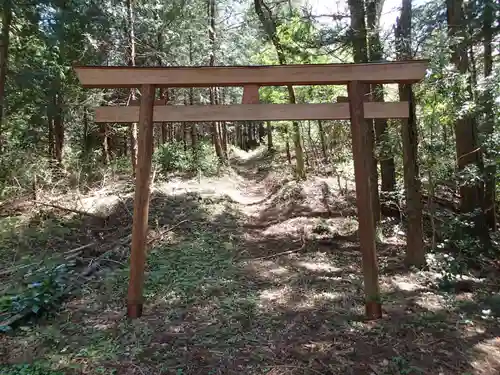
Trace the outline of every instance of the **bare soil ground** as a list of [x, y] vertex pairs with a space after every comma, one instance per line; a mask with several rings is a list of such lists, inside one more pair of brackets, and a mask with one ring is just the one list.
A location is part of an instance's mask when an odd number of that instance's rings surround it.
[[[145, 291], [146, 302], [143, 318], [131, 321], [127, 320], [124, 307], [127, 285], [127, 259], [132, 207], [131, 184], [125, 182], [118, 188], [87, 198], [88, 202], [113, 202], [110, 216], [104, 224], [91, 219], [67, 217], [57, 210], [38, 211], [13, 232], [3, 233], [1, 259], [5, 269], [18, 269], [0, 276], [3, 284], [10, 285], [24, 272], [23, 263], [34, 263], [63, 253], [79, 245], [97, 243], [80, 255], [81, 269], [97, 263], [94, 277], [84, 279], [80, 287], [56, 309], [33, 320], [0, 337], [0, 363], [30, 363], [38, 361], [69, 374], [106, 374], [129, 375], [170, 374], [182, 375], [237, 374], [259, 375], [338, 374], [372, 374], [487, 375], [500, 374], [500, 341], [498, 284], [489, 279], [466, 293], [446, 293], [436, 289], [436, 274], [430, 271], [407, 271], [402, 265], [405, 244], [402, 224], [397, 220], [385, 219], [377, 244], [385, 318], [377, 321], [364, 321], [363, 289], [354, 195], [353, 191], [339, 192], [337, 178], [311, 176], [306, 182], [296, 183], [283, 165], [275, 166], [271, 157], [242, 155], [233, 165], [233, 172], [223, 177], [197, 180], [173, 179], [168, 182], [157, 182], [152, 195], [150, 215], [151, 234]], [[14, 246], [16, 259], [10, 258]]]

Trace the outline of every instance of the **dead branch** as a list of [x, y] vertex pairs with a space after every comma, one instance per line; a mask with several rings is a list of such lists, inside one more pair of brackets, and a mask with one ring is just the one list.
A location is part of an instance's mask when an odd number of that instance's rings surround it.
[[91, 217], [96, 218], [100, 220], [104, 220], [108, 219], [108, 216], [105, 217], [77, 209], [73, 209], [57, 205], [51, 203], [47, 203], [38, 201], [32, 201], [36, 204], [37, 204], [58, 209], [63, 210], [69, 212], [76, 213], [82, 215]]

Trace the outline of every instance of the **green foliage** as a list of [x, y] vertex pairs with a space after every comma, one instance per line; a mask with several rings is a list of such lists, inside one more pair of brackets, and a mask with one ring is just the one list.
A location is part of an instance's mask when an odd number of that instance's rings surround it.
[[416, 366], [412, 366], [408, 361], [408, 360], [403, 357], [399, 356], [394, 356], [396, 357], [392, 357], [388, 367], [388, 371], [386, 373], [390, 374], [405, 375], [423, 375], [424, 371]]
[[0, 365], [0, 374], [5, 375], [64, 375], [64, 372], [51, 369], [50, 367], [45, 366], [41, 364], [19, 364], [15, 365]]
[[[59, 265], [48, 270], [40, 272], [35, 275], [29, 277], [29, 282], [16, 294], [5, 295], [0, 297], [0, 316], [12, 315], [25, 312], [28, 310], [35, 314], [51, 309], [58, 301], [62, 296], [64, 290], [68, 283], [68, 269], [66, 265]], [[7, 331], [11, 328], [7, 326], [0, 326], [0, 331]]]
[[185, 149], [183, 142], [177, 141], [172, 141], [162, 145], [155, 151], [154, 158], [155, 163], [160, 166], [162, 173], [166, 175], [171, 172], [180, 172], [197, 171], [207, 175], [211, 175], [217, 172], [219, 163], [215, 153], [214, 147], [208, 142], [204, 141], [197, 144], [197, 148], [193, 151], [191, 147]]
[[475, 221], [480, 213], [479, 208], [475, 212], [468, 214], [463, 214], [457, 215], [449, 213], [437, 213], [438, 219], [442, 224], [439, 230], [441, 240], [437, 244], [437, 253], [436, 255], [439, 260], [437, 264], [437, 268], [442, 275], [440, 282], [441, 287], [447, 289], [451, 288], [458, 279], [465, 275], [469, 275], [473, 269], [480, 270], [483, 264], [489, 264], [499, 256], [498, 248], [494, 246], [487, 248], [478, 236], [474, 235]]

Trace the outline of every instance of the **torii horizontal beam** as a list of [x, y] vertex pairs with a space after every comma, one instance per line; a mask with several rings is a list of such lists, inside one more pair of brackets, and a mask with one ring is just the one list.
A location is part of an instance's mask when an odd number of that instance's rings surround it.
[[424, 78], [428, 64], [426, 60], [413, 60], [411, 61], [357, 64], [322, 64], [300, 65], [271, 66], [195, 67], [129, 67], [105, 66], [93, 67], [89, 66], [75, 67], [76, 73], [82, 85], [88, 88], [135, 88], [145, 84], [150, 84], [159, 87], [214, 87], [251, 85], [266, 86], [309, 85], [342, 85], [354, 80], [364, 83], [416, 83]]
[[[154, 105], [153, 122], [201, 122], [224, 121], [267, 121], [306, 120], [349, 120], [351, 117], [348, 103], [325, 104], [247, 104], [225, 105], [195, 105], [191, 106], [175, 105]], [[408, 118], [409, 110], [408, 102], [365, 102], [364, 107], [365, 119], [395, 119]], [[95, 123], [133, 123], [139, 121], [140, 106], [110, 106], [106, 107], [96, 107], [95, 112]]]

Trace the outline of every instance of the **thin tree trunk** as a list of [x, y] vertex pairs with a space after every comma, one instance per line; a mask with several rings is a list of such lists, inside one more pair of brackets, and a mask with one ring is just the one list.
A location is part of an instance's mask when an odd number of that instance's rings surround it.
[[[215, 58], [216, 46], [215, 42], [216, 36], [215, 25], [216, 9], [215, 0], [208, 0], [208, 10], [209, 24], [208, 33], [210, 45], [211, 47], [210, 51], [210, 55], [209, 66], [215, 66]], [[213, 141], [215, 148], [216, 154], [218, 158], [221, 163], [226, 163], [220, 137], [218, 123], [214, 122], [212, 125], [212, 135]], [[210, 104], [212, 105], [216, 104], [217, 98], [217, 88], [213, 87], [210, 90]]]
[[[367, 35], [365, 23], [365, 15], [364, 2], [361, 0], [348, 0], [348, 5], [350, 10], [351, 22], [352, 43], [353, 47], [353, 57], [355, 63], [366, 63], [368, 60], [367, 45]], [[375, 157], [374, 146], [374, 136], [373, 127], [370, 127], [367, 131], [367, 142], [370, 148], [370, 152], [372, 156], [371, 164], [369, 169], [370, 173], [371, 198], [375, 225], [380, 221], [380, 208], [378, 188], [377, 162]]]
[[[369, 59], [373, 62], [379, 62], [383, 60], [383, 48], [380, 39], [380, 17], [382, 9], [385, 0], [367, 0], [367, 15]], [[393, 157], [387, 157], [381, 154], [380, 158], [381, 180], [381, 191], [395, 191], [396, 179], [395, 166]], [[378, 119], [374, 121], [377, 146], [381, 146], [382, 141], [387, 137], [387, 119]], [[382, 84], [372, 84], [372, 93], [374, 101], [379, 102], [384, 102], [384, 89]]]
[[[278, 37], [276, 21], [269, 7], [265, 4], [263, 0], [254, 0], [254, 4], [256, 12], [265, 30], [268, 37], [274, 46], [275, 48], [280, 65], [287, 65], [285, 53]], [[296, 177], [299, 179], [306, 179], [306, 173], [304, 163], [304, 156], [302, 140], [299, 123], [293, 120], [292, 124], [294, 132], [293, 137], [296, 160]], [[296, 104], [296, 99], [293, 86], [287, 86], [290, 104]]]
[[[483, 15], [483, 29], [484, 39], [483, 43], [484, 55], [484, 76], [486, 81], [487, 87], [484, 91], [482, 100], [484, 111], [484, 129], [485, 139], [489, 139], [493, 133], [495, 120], [494, 109], [494, 103], [492, 86], [489, 81], [492, 74], [493, 65], [492, 50], [492, 43], [493, 37], [492, 26], [494, 19], [494, 5], [492, 0], [485, 0]], [[496, 196], [496, 165], [493, 160], [489, 147], [484, 147], [484, 152], [487, 159], [489, 159], [485, 168], [485, 189], [484, 208], [487, 224], [490, 229], [495, 230], [496, 228], [495, 202]]]
[[328, 159], [327, 150], [325, 137], [323, 125], [322, 120], [318, 120], [318, 133], [319, 131], [321, 145], [323, 160], [325, 163]]
[[291, 157], [289, 141], [289, 136], [288, 125], [286, 124], [285, 123], [284, 128], [285, 142], [286, 148], [286, 152], [288, 164], [291, 164]]
[[[136, 66], [136, 62], [135, 59], [136, 55], [135, 44], [135, 24], [134, 19], [133, 0], [126, 0], [127, 14], [127, 21], [128, 31], [127, 35], [128, 43], [128, 55], [129, 59], [128, 64], [130, 66]], [[137, 154], [138, 150], [137, 141], [137, 123], [132, 123], [129, 128], [130, 149], [132, 172], [134, 177], [137, 163]], [[135, 89], [131, 89], [131, 100], [136, 101], [136, 93]]]
[[2, 153], [4, 141], [4, 133], [5, 102], [6, 104], [5, 96], [5, 92], [7, 72], [9, 52], [10, 33], [10, 29], [12, 21], [12, 5], [11, 0], [5, 0], [4, 5], [2, 23], [2, 34], [0, 40], [0, 154]]
[[54, 120], [50, 106], [47, 109], [48, 129], [48, 150], [49, 156], [51, 159], [55, 157], [54, 148]]
[[[225, 121], [222, 121], [220, 125], [220, 131], [222, 147], [224, 154], [225, 159], [227, 160], [229, 159], [228, 146], [228, 142], [227, 125]], [[219, 104], [225, 104], [225, 98], [226, 90], [223, 86], [223, 89], [222, 87], [219, 93], [220, 93]]]
[[[400, 101], [408, 101], [410, 105], [410, 118], [402, 122], [401, 131], [403, 147], [403, 158], [404, 182], [406, 194], [408, 223], [407, 248], [405, 262], [408, 266], [422, 267], [425, 263], [425, 255], [423, 239], [422, 218], [422, 207], [420, 187], [421, 186], [418, 167], [418, 138], [415, 109], [415, 105], [411, 85], [403, 84], [399, 84], [399, 91]], [[396, 35], [398, 58], [402, 60], [408, 59], [411, 55], [411, 0], [403, 0], [402, 5], [401, 17], [397, 24]]]
[[58, 85], [57, 89], [54, 94], [53, 100], [54, 112], [54, 151], [55, 159], [59, 162], [57, 163], [62, 163], [63, 154], [64, 138], [64, 128], [62, 108], [62, 100], [60, 92], [59, 85]]
[[109, 138], [108, 133], [108, 124], [106, 123], [101, 123], [100, 126], [100, 130], [102, 141], [102, 152], [103, 164], [107, 166], [110, 162]]
[[92, 147], [90, 132], [89, 120], [88, 117], [87, 109], [85, 106], [83, 109], [83, 138], [84, 142], [83, 147], [83, 153], [86, 159], [88, 157], [91, 151]]
[[[478, 145], [476, 122], [473, 114], [469, 112], [459, 117], [455, 121], [455, 132], [457, 163], [459, 171], [462, 171], [468, 167], [474, 167], [482, 173], [483, 169], [481, 149]], [[464, 22], [463, 0], [447, 0], [447, 11], [448, 29], [451, 40], [451, 60], [458, 72], [463, 75], [468, 75], [469, 65], [467, 50], [466, 32]], [[484, 246], [489, 246], [490, 241], [486, 223], [486, 219], [483, 211], [484, 207], [482, 198], [483, 196], [483, 185], [479, 182], [468, 182], [465, 184], [461, 184], [460, 190], [461, 200], [460, 207], [462, 213], [471, 214], [474, 216], [474, 226], [471, 230], [470, 234], [476, 236], [481, 239]], [[466, 89], [454, 94], [455, 103], [456, 109], [461, 108], [467, 99], [466, 95], [472, 93], [470, 83]], [[477, 207], [481, 209], [479, 213], [473, 214]]]
[[[194, 164], [197, 165], [197, 154], [198, 156], [197, 147], [198, 147], [197, 142], [197, 136], [198, 138], [197, 129], [197, 125], [193, 122], [190, 127], [191, 135], [191, 144]], [[189, 35], [189, 62], [192, 67], [194, 61], [193, 52], [193, 44], [192, 37], [193, 36]], [[189, 105], [194, 105], [194, 89], [189, 87]]]
[[272, 129], [272, 125], [271, 121], [267, 121], [267, 141], [268, 151], [272, 151], [273, 149], [273, 144]]
[[[162, 145], [166, 143], [167, 141], [167, 123], [162, 121], [161, 126], [161, 143]], [[169, 100], [168, 89], [166, 88], [162, 88], [164, 89], [160, 89], [160, 98], [163, 100], [165, 105], [167, 105]]]

